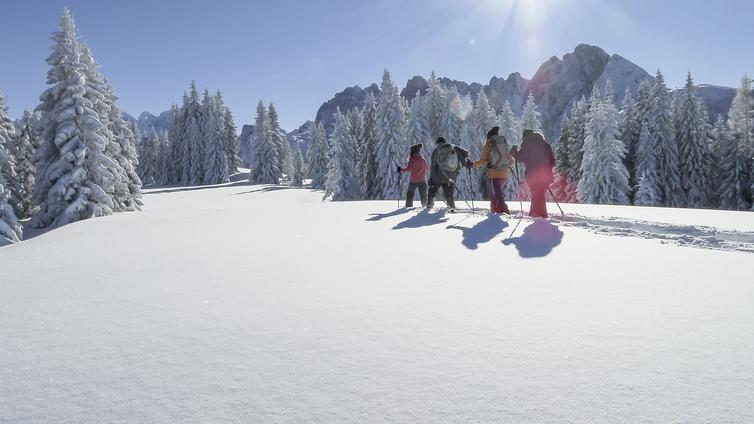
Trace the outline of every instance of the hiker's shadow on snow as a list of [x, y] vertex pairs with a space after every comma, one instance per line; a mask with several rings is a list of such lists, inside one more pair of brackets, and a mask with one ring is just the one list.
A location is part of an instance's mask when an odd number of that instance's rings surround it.
[[462, 244], [467, 248], [473, 250], [477, 249], [479, 245], [490, 241], [503, 231], [509, 225], [498, 215], [494, 214], [490, 214], [483, 220], [471, 227], [466, 227], [455, 225], [448, 226], [447, 228], [461, 230], [463, 235]]
[[502, 242], [505, 246], [514, 245], [522, 258], [535, 258], [547, 256], [561, 243], [563, 237], [563, 233], [558, 227], [547, 221], [538, 219], [525, 228], [522, 236], [507, 239]]
[[405, 208], [401, 208], [390, 212], [381, 214], [370, 214], [371, 218], [365, 220], [371, 222], [376, 222], [384, 219], [402, 215], [408, 213], [409, 209]]
[[446, 213], [444, 210], [435, 212], [431, 212], [425, 209], [417, 214], [402, 222], [394, 226], [392, 230], [398, 230], [408, 228], [418, 228], [440, 224], [447, 222]]

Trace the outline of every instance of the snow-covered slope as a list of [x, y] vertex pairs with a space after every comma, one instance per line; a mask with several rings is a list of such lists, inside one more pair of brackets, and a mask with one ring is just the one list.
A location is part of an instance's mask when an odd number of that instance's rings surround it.
[[223, 187], [156, 189], [145, 195], [145, 210], [76, 223], [0, 249], [0, 423], [104, 422], [109, 423], [300, 422], [535, 422], [539, 423], [754, 422], [754, 331], [752, 268], [754, 237], [754, 214], [712, 211], [564, 205], [569, 217], [546, 221], [489, 216], [396, 210], [396, 202], [323, 203], [319, 192], [236, 182]]

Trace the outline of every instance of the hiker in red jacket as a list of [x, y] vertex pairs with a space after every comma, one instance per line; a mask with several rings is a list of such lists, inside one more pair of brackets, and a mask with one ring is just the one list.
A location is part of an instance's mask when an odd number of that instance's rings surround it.
[[427, 203], [427, 194], [428, 188], [426, 180], [426, 175], [429, 167], [426, 161], [421, 155], [422, 144], [416, 144], [411, 146], [408, 164], [405, 168], [398, 166], [398, 173], [410, 173], [410, 178], [406, 198], [406, 202], [405, 206], [409, 208], [413, 207], [414, 192], [418, 189], [422, 207], [425, 207]]
[[531, 192], [531, 197], [530, 216], [548, 218], [545, 199], [545, 193], [554, 180], [553, 173], [553, 168], [555, 165], [555, 161], [551, 146], [546, 142], [542, 133], [528, 129], [523, 131], [523, 139], [520, 150], [515, 146], [512, 147], [511, 154], [516, 161], [525, 164], [525, 178]]

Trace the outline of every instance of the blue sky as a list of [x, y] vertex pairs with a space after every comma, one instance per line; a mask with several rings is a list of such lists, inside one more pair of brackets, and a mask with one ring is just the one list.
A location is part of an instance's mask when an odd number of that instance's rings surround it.
[[385, 0], [363, 1], [335, 0], [303, 1], [166, 1], [2, 0], [0, 88], [6, 95], [12, 116], [17, 117], [25, 107], [34, 107], [45, 86], [50, 33], [56, 29], [62, 9], [67, 5], [74, 15], [82, 38], [91, 46], [104, 74], [112, 80], [124, 110], [135, 115], [145, 110], [155, 113], [168, 109], [171, 103], [178, 100], [193, 78], [199, 86], [222, 91], [239, 124], [251, 122], [258, 99], [276, 102], [283, 126], [289, 130], [314, 117], [319, 105], [346, 86], [379, 82], [383, 68], [389, 69], [400, 87], [413, 75], [436, 73], [455, 79], [485, 83], [494, 75], [504, 76], [517, 71], [529, 79], [550, 55], [562, 56], [580, 43], [597, 44], [609, 53], [618, 53], [651, 72], [662, 68], [671, 86], [681, 86], [689, 69], [698, 82], [736, 86], [744, 73], [754, 73], [753, 1], [617, 0]]

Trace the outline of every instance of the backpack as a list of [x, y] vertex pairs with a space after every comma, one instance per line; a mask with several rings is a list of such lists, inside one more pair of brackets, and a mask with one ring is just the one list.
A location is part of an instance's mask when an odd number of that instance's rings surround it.
[[447, 174], [452, 174], [458, 171], [460, 168], [458, 157], [453, 146], [449, 144], [445, 144], [438, 147], [437, 150], [437, 163], [440, 169]]
[[488, 163], [488, 168], [496, 170], [508, 170], [509, 167], [508, 156], [509, 149], [506, 141], [503, 136], [495, 136], [491, 139], [490, 144], [491, 148]]

